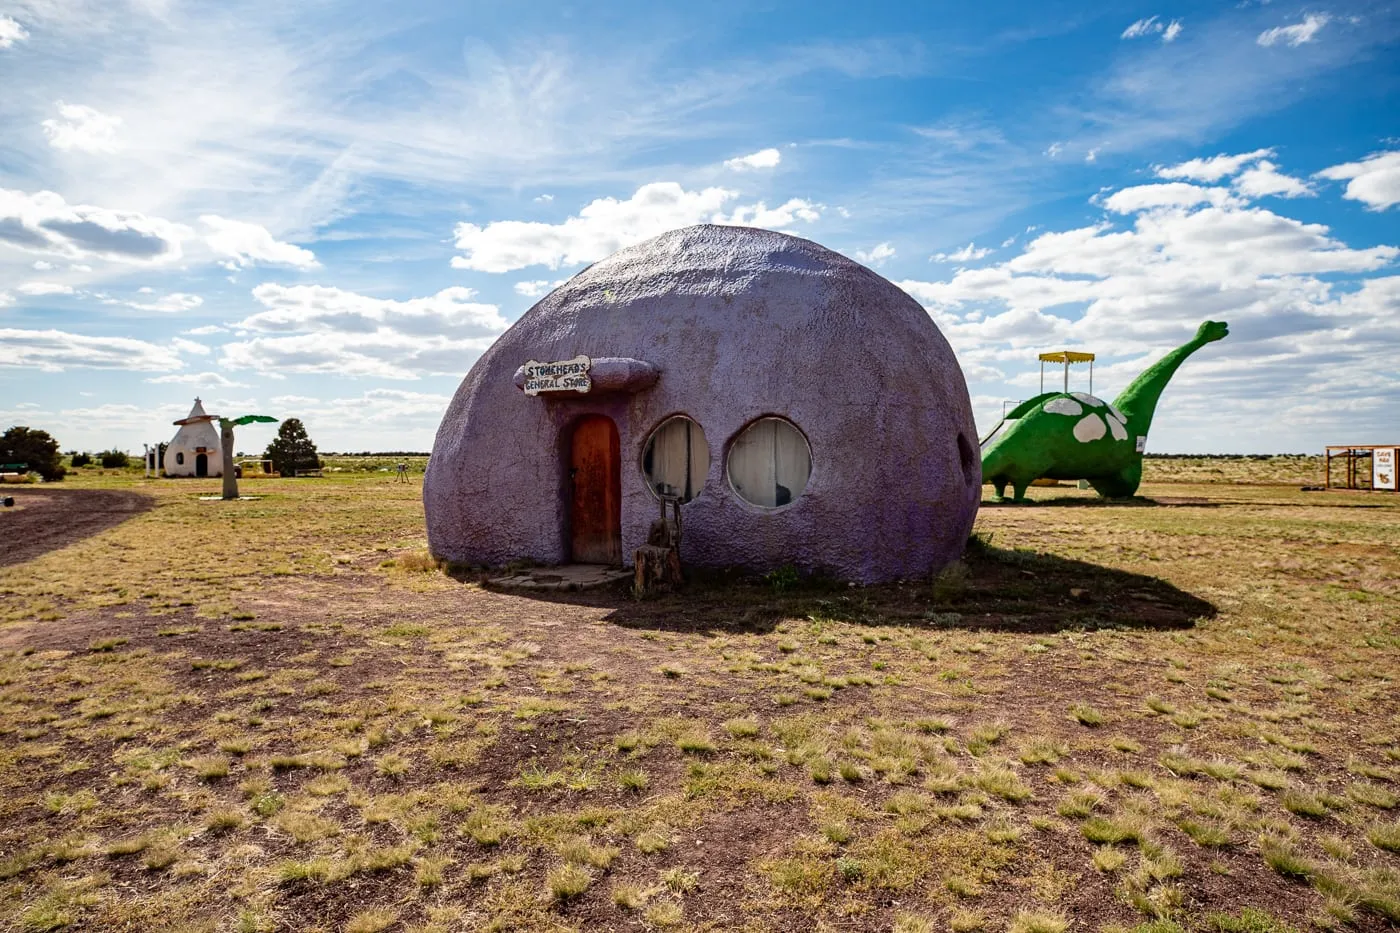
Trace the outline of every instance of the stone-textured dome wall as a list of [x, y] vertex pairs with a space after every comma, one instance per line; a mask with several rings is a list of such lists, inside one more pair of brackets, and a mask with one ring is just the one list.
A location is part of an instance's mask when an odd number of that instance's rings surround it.
[[[666, 418], [683, 413], [702, 427], [711, 452], [704, 488], [684, 509], [683, 564], [768, 570], [787, 564], [864, 583], [910, 578], [941, 568], [960, 556], [980, 503], [981, 477], [976, 432], [965, 380], [951, 348], [925, 311], [903, 291], [872, 271], [811, 241], [763, 230], [705, 225], [673, 231], [616, 253], [579, 273], [529, 310], [477, 362], [458, 389], [438, 431], [423, 490], [430, 547], [434, 555], [462, 563], [496, 565], [522, 558], [553, 564], [569, 561], [568, 436], [582, 414], [607, 414], [617, 425], [621, 444], [622, 548], [628, 562], [659, 510], [640, 467], [647, 438]], [[790, 505], [770, 511], [748, 504], [731, 489], [725, 472], [728, 447], [747, 424], [767, 414], [787, 418], [807, 436], [813, 461], [808, 486]], [[638, 358], [662, 368], [657, 384], [636, 394], [525, 395], [512, 380], [523, 362], [569, 359], [578, 356]]]

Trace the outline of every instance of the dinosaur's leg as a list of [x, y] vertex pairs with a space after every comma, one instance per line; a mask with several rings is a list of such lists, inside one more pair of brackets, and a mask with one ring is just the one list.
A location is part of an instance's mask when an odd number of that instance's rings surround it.
[[1089, 480], [1091, 486], [1105, 498], [1128, 498], [1134, 496], [1140, 484], [1142, 468], [1141, 461], [1137, 460], [1117, 473], [1110, 476]]
[[1006, 478], [997, 478], [993, 480], [993, 485], [995, 490], [996, 498], [1000, 500], [1004, 499], [1007, 482]]
[[1025, 492], [1030, 485], [1030, 481], [1024, 482], [1014, 482], [1014, 501], [1019, 502], [1026, 502]]

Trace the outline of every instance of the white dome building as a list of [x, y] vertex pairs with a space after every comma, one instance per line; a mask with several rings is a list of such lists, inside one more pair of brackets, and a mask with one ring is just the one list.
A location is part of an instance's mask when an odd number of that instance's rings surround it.
[[185, 418], [174, 422], [180, 428], [166, 449], [163, 465], [167, 477], [218, 477], [222, 475], [222, 452], [219, 429], [213, 424], [217, 417], [206, 414], [200, 399], [196, 398], [189, 415]]

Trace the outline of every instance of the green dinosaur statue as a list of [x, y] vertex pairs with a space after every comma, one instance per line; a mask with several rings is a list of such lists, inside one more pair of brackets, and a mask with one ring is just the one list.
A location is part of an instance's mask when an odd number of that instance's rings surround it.
[[1024, 501], [1026, 488], [1036, 479], [1085, 480], [1103, 496], [1113, 498], [1134, 496], [1141, 480], [1143, 451], [1158, 399], [1181, 364], [1196, 350], [1229, 334], [1225, 322], [1207, 322], [1200, 326], [1194, 338], [1144, 371], [1111, 405], [1085, 393], [1049, 392], [1026, 401], [1005, 415], [981, 443], [983, 478], [994, 485], [998, 499], [1004, 498], [1007, 484], [1013, 487], [1015, 501]]

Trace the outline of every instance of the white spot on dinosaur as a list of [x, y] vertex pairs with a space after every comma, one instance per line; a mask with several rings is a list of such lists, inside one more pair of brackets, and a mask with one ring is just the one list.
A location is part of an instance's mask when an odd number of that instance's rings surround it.
[[1107, 420], [1109, 428], [1115, 441], [1126, 441], [1128, 435], [1124, 426], [1117, 420], [1110, 416]]
[[1103, 407], [1105, 404], [1102, 400], [1090, 394], [1075, 391], [1072, 395], [1090, 407], [1095, 408]]
[[1055, 414], [1070, 416], [1077, 416], [1083, 413], [1083, 408], [1079, 403], [1069, 398], [1059, 397], [1047, 403], [1044, 407], [1044, 411]]
[[1073, 433], [1077, 440], [1084, 444], [1103, 437], [1106, 433], [1107, 429], [1103, 420], [1099, 415], [1091, 413], [1087, 415], [1074, 426]]
[[1126, 417], [1114, 406], [1111, 403], [1108, 408], [1111, 415], [1118, 419], [1118, 421], [1126, 425]]

